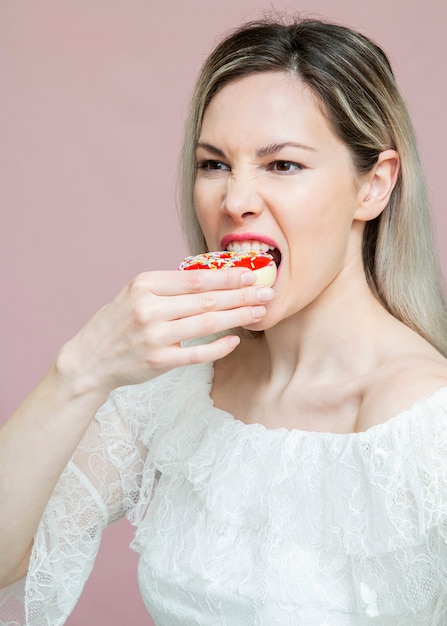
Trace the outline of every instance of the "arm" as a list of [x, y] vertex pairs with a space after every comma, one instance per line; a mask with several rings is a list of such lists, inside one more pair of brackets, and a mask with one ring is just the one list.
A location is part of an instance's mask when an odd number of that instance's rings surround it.
[[11, 417], [0, 431], [0, 509], [2, 511], [0, 525], [0, 586], [6, 585], [25, 574], [32, 545], [32, 539], [46, 504], [59, 477], [81, 439], [91, 419], [104, 400], [101, 394], [73, 394], [55, 362], [38, 386]]
[[238, 344], [231, 335], [201, 346], [180, 347], [180, 341], [252, 323], [261, 318], [266, 309], [258, 306], [258, 288], [243, 284], [242, 275], [248, 276], [243, 270], [230, 270], [223, 272], [152, 272], [141, 275], [125, 288], [111, 304], [99, 311], [81, 331], [64, 346], [42, 381], [7, 422], [0, 433], [0, 586], [5, 586], [26, 572], [33, 537], [47, 503], [62, 472], [77, 448], [96, 412], [113, 388], [145, 381], [178, 366], [218, 359], [229, 353]]

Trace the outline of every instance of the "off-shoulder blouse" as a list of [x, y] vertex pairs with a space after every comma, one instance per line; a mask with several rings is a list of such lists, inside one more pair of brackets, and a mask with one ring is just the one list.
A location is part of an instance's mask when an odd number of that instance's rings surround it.
[[210, 363], [178, 368], [148, 383], [116, 389], [98, 413], [56, 487], [37, 532], [28, 578], [4, 591], [0, 599], [0, 625], [56, 626], [63, 624], [72, 609], [93, 566], [104, 526], [125, 515], [137, 529], [131, 547], [140, 554], [138, 578], [142, 597], [157, 626], [398, 626], [447, 625], [447, 388], [442, 389], [393, 418], [364, 432], [344, 435], [248, 425], [213, 405], [210, 395], [214, 366]]

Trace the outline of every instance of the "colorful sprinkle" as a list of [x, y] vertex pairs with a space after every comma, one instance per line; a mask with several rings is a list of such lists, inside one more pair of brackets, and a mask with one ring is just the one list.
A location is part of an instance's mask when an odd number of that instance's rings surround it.
[[203, 253], [198, 255], [186, 257], [178, 267], [179, 270], [206, 269], [226, 269], [234, 267], [246, 267], [252, 270], [259, 269], [268, 265], [273, 262], [273, 258], [268, 252], [250, 250], [252, 251], [235, 252], [231, 251], [220, 251]]

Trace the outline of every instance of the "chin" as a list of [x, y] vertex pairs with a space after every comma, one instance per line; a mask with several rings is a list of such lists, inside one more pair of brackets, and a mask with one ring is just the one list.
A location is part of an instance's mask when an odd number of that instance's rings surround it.
[[276, 312], [272, 306], [271, 310], [269, 306], [269, 309], [264, 317], [258, 322], [247, 325], [242, 328], [246, 330], [252, 332], [258, 332], [267, 331], [272, 329], [278, 326], [287, 320], [291, 320], [297, 311], [286, 311], [282, 309], [278, 310], [277, 307]]
[[255, 323], [248, 325], [242, 327], [242, 330], [246, 331], [255, 332], [262, 332], [268, 330], [274, 326], [276, 324], [273, 322], [269, 322], [268, 320], [264, 319], [256, 323]]

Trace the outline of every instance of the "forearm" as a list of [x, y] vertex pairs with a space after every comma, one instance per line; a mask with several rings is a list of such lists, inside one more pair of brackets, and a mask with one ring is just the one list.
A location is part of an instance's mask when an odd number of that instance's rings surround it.
[[0, 587], [10, 583], [24, 573], [33, 537], [50, 496], [61, 474], [80, 442], [84, 433], [99, 407], [105, 399], [106, 394], [91, 390], [81, 392], [79, 387], [75, 390], [62, 374], [55, 362], [41, 382], [10, 418], [0, 431]]

